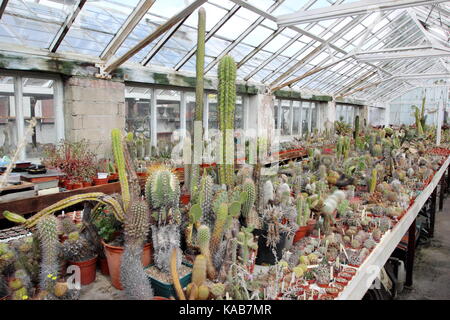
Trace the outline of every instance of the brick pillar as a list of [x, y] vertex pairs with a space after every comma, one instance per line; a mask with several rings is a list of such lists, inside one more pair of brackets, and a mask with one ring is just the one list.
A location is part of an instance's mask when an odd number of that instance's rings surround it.
[[84, 138], [90, 141], [91, 146], [99, 157], [112, 157], [111, 150], [111, 129], [116, 128], [125, 129], [125, 87], [124, 83], [107, 80], [94, 79], [79, 77], [72, 77], [64, 81], [65, 133], [66, 139], [70, 141], [78, 141]]

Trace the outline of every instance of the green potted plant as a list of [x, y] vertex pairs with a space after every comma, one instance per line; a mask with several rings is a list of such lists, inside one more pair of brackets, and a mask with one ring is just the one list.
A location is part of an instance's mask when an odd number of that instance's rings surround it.
[[81, 278], [81, 284], [86, 285], [91, 283], [95, 280], [96, 276], [96, 271], [97, 253], [93, 250], [91, 244], [77, 231], [73, 231], [75, 232], [70, 233], [68, 239], [64, 241], [61, 247], [63, 258], [67, 261], [69, 265], [75, 265], [80, 268]]

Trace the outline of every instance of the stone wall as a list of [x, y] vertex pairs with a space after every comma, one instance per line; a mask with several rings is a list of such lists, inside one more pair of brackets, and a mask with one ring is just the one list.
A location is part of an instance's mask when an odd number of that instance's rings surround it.
[[81, 77], [70, 77], [64, 81], [64, 103], [65, 125], [65, 136], [68, 141], [78, 141], [84, 138], [89, 140], [93, 149], [99, 157], [111, 157], [111, 140], [110, 135], [113, 128], [125, 129], [125, 87], [124, 83], [115, 81], [85, 78]]

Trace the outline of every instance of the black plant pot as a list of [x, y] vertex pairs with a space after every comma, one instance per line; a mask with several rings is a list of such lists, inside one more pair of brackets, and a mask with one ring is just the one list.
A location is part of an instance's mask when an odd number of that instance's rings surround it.
[[280, 240], [276, 246], [275, 250], [276, 252], [276, 260], [271, 247], [266, 246], [267, 230], [256, 229], [253, 230], [253, 234], [258, 237], [258, 251], [256, 259], [256, 264], [259, 265], [266, 264], [273, 265], [282, 258], [282, 252], [285, 246], [286, 238], [286, 234], [281, 232], [280, 236]]

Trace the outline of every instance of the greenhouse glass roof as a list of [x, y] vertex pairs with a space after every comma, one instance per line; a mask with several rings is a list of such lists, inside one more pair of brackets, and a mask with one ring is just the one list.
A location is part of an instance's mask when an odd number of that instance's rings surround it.
[[[205, 71], [207, 76], [215, 76], [219, 59], [228, 53], [237, 61], [237, 75], [239, 80], [261, 83], [273, 89], [286, 88], [300, 89], [318, 93], [376, 101], [390, 100], [404, 91], [425, 84], [450, 78], [450, 1], [429, 1], [407, 0], [391, 1], [353, 0], [122, 0], [3, 0], [0, 10], [0, 42], [46, 50], [50, 52], [82, 54], [102, 59], [107, 64], [125, 56], [127, 62], [150, 67], [157, 66], [188, 72], [195, 72], [197, 8], [203, 6], [207, 14]], [[167, 25], [171, 27], [149, 42], [145, 42], [150, 34]], [[190, 9], [176, 20], [171, 19], [186, 8]], [[140, 44], [143, 48], [130, 55], [130, 50]], [[380, 10], [373, 8], [375, 2]]]

